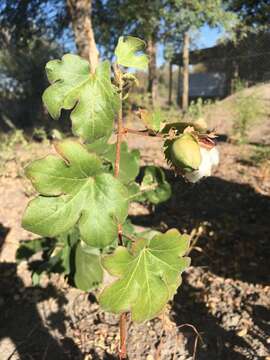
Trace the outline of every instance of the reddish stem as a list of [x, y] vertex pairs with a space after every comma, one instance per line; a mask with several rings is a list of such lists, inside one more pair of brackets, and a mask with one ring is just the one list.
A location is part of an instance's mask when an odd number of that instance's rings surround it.
[[127, 315], [126, 313], [122, 313], [120, 316], [120, 320], [119, 324], [120, 330], [120, 339], [119, 356], [120, 360], [128, 358], [127, 357], [126, 341], [127, 333], [126, 329], [127, 325]]
[[116, 152], [115, 165], [114, 172], [114, 176], [117, 178], [119, 175], [120, 167], [121, 149], [121, 145], [123, 130], [122, 108], [122, 97], [120, 94], [121, 101], [120, 110], [119, 108], [117, 123], [117, 133]]
[[[121, 152], [121, 146], [123, 130], [123, 124], [122, 101], [122, 80], [120, 77], [119, 81], [120, 99], [120, 106], [118, 114], [117, 123], [117, 135], [116, 150], [116, 154], [114, 172], [114, 176], [117, 178], [119, 175], [120, 168]], [[120, 339], [119, 356], [120, 360], [127, 358], [126, 341], [127, 333], [126, 329], [127, 315], [125, 312], [120, 315], [119, 328], [120, 326]], [[121, 247], [123, 245], [122, 236], [122, 225], [118, 223], [118, 243]], [[120, 71], [117, 68], [116, 71]]]

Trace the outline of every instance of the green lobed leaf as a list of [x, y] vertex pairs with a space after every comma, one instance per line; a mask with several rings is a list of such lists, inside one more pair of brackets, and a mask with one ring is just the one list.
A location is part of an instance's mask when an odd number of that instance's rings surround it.
[[76, 244], [80, 241], [80, 234], [78, 229], [76, 226], [71, 228], [68, 232], [63, 233], [56, 237], [57, 243], [61, 243], [59, 244], [62, 245], [61, 258], [62, 264], [64, 271], [65, 274], [70, 274], [72, 271], [72, 263], [73, 263], [71, 259], [72, 255], [72, 250]]
[[52, 251], [55, 246], [56, 242], [56, 240], [55, 239], [45, 238], [35, 238], [37, 239], [21, 241], [18, 248], [16, 252], [16, 261], [19, 262], [24, 260], [28, 260], [34, 255], [39, 252], [43, 252], [47, 253]]
[[71, 110], [72, 129], [74, 134], [80, 136], [85, 140], [89, 142], [104, 138], [107, 139], [111, 134], [115, 115], [120, 105], [120, 98], [111, 82], [111, 78], [110, 63], [107, 61], [100, 63], [97, 68], [95, 74], [90, 73], [89, 63], [77, 55], [67, 54], [62, 57], [62, 60], [53, 60], [47, 63], [46, 68], [46, 72], [49, 80], [52, 85], [47, 88], [43, 95], [43, 101], [53, 119], [59, 119], [62, 109]]
[[[42, 274], [46, 273], [49, 277], [51, 273], [62, 273], [68, 276], [71, 272], [71, 266], [72, 262], [71, 258], [72, 254], [72, 249], [79, 240], [79, 233], [78, 228], [74, 227], [69, 231], [61, 234], [54, 238], [44, 237], [26, 241], [22, 241], [16, 253], [16, 261], [28, 260], [28, 268], [32, 274], [32, 281], [33, 285], [38, 285]], [[38, 260], [32, 256], [38, 253], [41, 253], [41, 259]]]
[[[145, 168], [143, 180], [141, 184], [141, 189], [145, 189], [143, 195], [145, 199], [151, 203], [156, 205], [166, 201], [170, 198], [172, 193], [170, 184], [166, 180], [163, 170], [158, 167], [152, 166], [148, 166]], [[153, 188], [151, 191], [151, 186]]]
[[127, 190], [128, 188], [129, 199], [130, 201], [143, 202], [145, 201], [145, 199], [141, 190], [140, 189], [140, 184], [138, 184], [138, 183], [134, 181], [129, 184], [128, 183]]
[[66, 275], [70, 273], [70, 248], [67, 244], [62, 248], [55, 247], [51, 252], [42, 251], [42, 260], [37, 260], [33, 259], [28, 262], [28, 268], [32, 274], [32, 279], [33, 285], [37, 285], [41, 277], [41, 275], [46, 273], [49, 277], [53, 273], [66, 274]]
[[128, 197], [127, 190], [121, 182], [110, 174], [103, 172], [101, 159], [96, 154], [88, 152], [82, 144], [73, 140], [65, 140], [56, 144], [56, 150], [62, 158], [51, 154], [43, 159], [35, 161], [27, 167], [26, 174], [35, 188], [41, 195], [30, 202], [24, 214], [22, 223], [24, 228], [39, 235], [53, 237], [67, 231], [77, 224], [81, 235], [81, 239], [91, 246], [99, 248], [103, 248], [109, 245], [116, 239], [118, 223], [123, 223], [126, 219], [128, 207]]
[[149, 111], [145, 109], [140, 109], [140, 115], [141, 119], [146, 127], [147, 128], [154, 131], [155, 132], [159, 132], [162, 128], [165, 120], [164, 119], [160, 110], [155, 110], [152, 112]]
[[61, 258], [61, 261], [63, 269], [64, 274], [69, 275], [71, 271], [71, 251], [72, 249], [67, 243], [62, 250], [60, 254]]
[[138, 38], [130, 36], [124, 36], [126, 37], [121, 36], [118, 41], [117, 46], [115, 50], [115, 54], [117, 59], [117, 63], [123, 66], [128, 67], [132, 67], [143, 70], [147, 68], [148, 64], [148, 58], [145, 54], [141, 53], [145, 50], [146, 45], [144, 41]]
[[74, 280], [76, 287], [84, 291], [88, 291], [93, 288], [97, 286], [102, 282], [103, 278], [103, 270], [101, 266], [99, 252], [95, 249], [88, 247], [84, 242], [79, 242], [76, 247], [75, 254], [75, 269]]
[[[121, 144], [120, 163], [119, 180], [125, 184], [127, 184], [136, 178], [139, 172], [139, 166], [140, 154], [139, 150], [135, 149], [129, 151], [127, 143], [124, 142]], [[114, 169], [116, 154], [116, 143], [108, 146], [107, 152], [102, 156], [106, 159], [111, 162], [113, 170]]]
[[80, 234], [78, 229], [75, 225], [75, 227], [73, 227], [68, 231], [64, 233], [62, 233], [58, 236], [55, 238], [57, 242], [65, 246], [66, 245], [73, 247], [80, 239]]
[[140, 185], [134, 182], [130, 183], [128, 187], [129, 195], [130, 199], [134, 201], [143, 202], [147, 201], [155, 205], [166, 201], [170, 198], [172, 193], [171, 186], [166, 180], [163, 170], [158, 167], [154, 166], [146, 166], [143, 171], [143, 177], [142, 181]]
[[[70, 247], [66, 244], [62, 249], [58, 249], [56, 248], [50, 257], [47, 260], [43, 259], [46, 261], [41, 261], [39, 265], [35, 270], [37, 272], [41, 274], [44, 273], [50, 274], [53, 273], [58, 273], [69, 274], [70, 270]], [[32, 264], [34, 269], [35, 267], [35, 263], [33, 262]]]
[[134, 244], [131, 253], [125, 247], [118, 247], [112, 255], [105, 256], [103, 260], [103, 265], [110, 274], [120, 278], [104, 289], [100, 295], [99, 301], [102, 307], [107, 311], [115, 313], [119, 313], [127, 311], [131, 311], [133, 320], [137, 322], [141, 322], [152, 318], [159, 314], [168, 301], [172, 298], [181, 281], [180, 273], [190, 264], [190, 259], [183, 256], [189, 248], [189, 236], [180, 234], [177, 229], [172, 229], [163, 234], [154, 235], [150, 240], [141, 238]]
[[85, 145], [87, 149], [91, 152], [93, 152], [101, 156], [109, 151], [111, 144], [108, 144], [108, 139], [104, 138], [102, 138], [100, 139], [90, 143], [86, 143]]
[[[122, 227], [122, 231], [123, 237], [122, 235], [123, 246], [128, 247], [126, 248], [131, 248], [131, 247], [133, 243], [132, 239], [134, 239], [137, 237], [136, 234], [136, 230], [134, 226], [129, 218], [127, 218], [127, 219], [123, 225]], [[118, 242], [117, 243], [118, 245]]]

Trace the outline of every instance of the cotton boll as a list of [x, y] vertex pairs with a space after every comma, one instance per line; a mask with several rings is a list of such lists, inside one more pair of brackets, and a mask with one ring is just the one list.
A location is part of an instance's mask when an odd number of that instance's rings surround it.
[[197, 141], [192, 135], [188, 133], [184, 133], [177, 139], [173, 142], [170, 148], [170, 160], [175, 167], [180, 169], [184, 169], [187, 171], [193, 171], [199, 169], [200, 164], [201, 162], [201, 158], [200, 147]]
[[215, 148], [210, 149], [212, 150], [205, 149], [207, 148], [200, 147], [201, 159], [202, 157], [201, 163], [198, 170], [188, 173], [185, 174], [185, 176], [190, 182], [194, 183], [198, 181], [202, 178], [207, 176], [211, 176], [212, 167], [218, 165], [219, 161], [219, 154], [217, 149]]
[[201, 159], [201, 163], [198, 170], [188, 173], [185, 174], [185, 176], [190, 182], [194, 183], [201, 179], [202, 177], [211, 175], [211, 169], [212, 163], [210, 157], [209, 152], [207, 149], [200, 147]]
[[212, 166], [217, 166], [219, 163], [219, 153], [216, 147], [212, 148], [209, 152], [210, 158], [211, 158]]

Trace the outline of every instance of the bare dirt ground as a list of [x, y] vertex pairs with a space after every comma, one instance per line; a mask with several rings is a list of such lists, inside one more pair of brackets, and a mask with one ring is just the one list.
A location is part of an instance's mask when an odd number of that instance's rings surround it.
[[[192, 232], [196, 246], [191, 253], [192, 265], [185, 274], [183, 284], [171, 304], [169, 304], [164, 316], [141, 325], [129, 324], [128, 348], [130, 360], [172, 359], [191, 360], [196, 336], [192, 328], [183, 324], [191, 324], [199, 331], [201, 338], [198, 343], [196, 358], [201, 360], [270, 359], [270, 336], [269, 235], [270, 213], [270, 171], [267, 165], [256, 167], [244, 160], [251, 150], [248, 145], [241, 147], [227, 143], [220, 143], [221, 163], [213, 176], [194, 185], [187, 184], [168, 169], [162, 157], [159, 140], [130, 137], [133, 147], [141, 148], [142, 164], [153, 163], [165, 167], [167, 177], [172, 183], [174, 196], [166, 203], [154, 208], [136, 204], [132, 205], [130, 211], [133, 223], [141, 227], [152, 227], [162, 230], [175, 226], [181, 231]], [[17, 148], [14, 159], [5, 164], [5, 175], [0, 180], [0, 242], [2, 247], [0, 269], [0, 359], [46, 360], [79, 359], [117, 359], [118, 317], [102, 313], [93, 294], [85, 294], [78, 290], [70, 288], [63, 279], [54, 275], [50, 282], [45, 277], [40, 287], [33, 287], [26, 264], [15, 265], [15, 252], [20, 240], [34, 237], [20, 227], [21, 216], [31, 194], [31, 187], [22, 177], [22, 166], [32, 158], [36, 158], [48, 152], [48, 145], [34, 144], [27, 148]]]

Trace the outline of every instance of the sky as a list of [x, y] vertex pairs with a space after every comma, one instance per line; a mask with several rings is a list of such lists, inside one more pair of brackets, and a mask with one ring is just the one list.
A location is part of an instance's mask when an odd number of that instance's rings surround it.
[[[221, 29], [217, 27], [215, 28], [211, 28], [207, 25], [204, 25], [199, 31], [195, 41], [194, 40], [194, 44], [193, 48], [201, 49], [204, 48], [211, 47], [215, 45], [219, 39], [224, 33]], [[165, 61], [163, 56], [163, 52], [164, 46], [161, 44], [158, 45], [157, 58], [157, 65], [158, 67], [162, 65]], [[67, 35], [67, 39], [65, 40], [66, 44], [69, 40], [70, 43], [68, 47], [69, 51], [74, 52], [76, 52], [76, 48], [74, 43], [70, 41], [69, 36], [70, 38], [70, 34], [65, 34]]]
[[[217, 40], [221, 37], [224, 32], [219, 27], [211, 28], [207, 25], [203, 25], [196, 35], [194, 43], [191, 49], [194, 48], [200, 49], [214, 46], [217, 42]], [[75, 53], [76, 49], [74, 42], [70, 40], [70, 35], [69, 31], [65, 31], [67, 32], [63, 36], [63, 40], [66, 45], [66, 48], [70, 51]], [[164, 46], [161, 44], [159, 44], [157, 54], [157, 65], [160, 66], [165, 62], [163, 55]], [[47, 4], [45, 4], [44, 9], [45, 12], [50, 14], [52, 18], [57, 14], [58, 8], [52, 8], [50, 3]], [[0, 1], [0, 8], [1, 6], [1, 0]]]
[[[224, 32], [219, 27], [211, 28], [207, 25], [203, 25], [196, 35], [194, 43], [191, 48], [195, 48], [199, 49], [204, 48], [211, 47], [215, 45]], [[67, 49], [72, 52], [76, 52], [76, 48], [74, 42], [70, 40], [70, 34], [68, 30], [63, 36], [64, 43], [67, 45]], [[163, 55], [164, 46], [161, 44], [159, 44], [157, 54], [157, 65], [160, 66], [165, 62]], [[52, 9], [50, 4], [45, 6], [45, 11], [51, 13], [51, 16], [53, 16], [57, 13], [57, 9]], [[50, 6], [47, 9], [46, 6]], [[0, 5], [2, 1], [0, 0]]]
[[[223, 33], [222, 29], [218, 28], [211, 28], [207, 25], [204, 25], [199, 31], [195, 41], [194, 43], [194, 47], [198, 49], [213, 47], [217, 42], [222, 35]], [[163, 64], [164, 63], [163, 52], [163, 45], [160, 45], [158, 48], [157, 65], [159, 66]]]
[[203, 48], [210, 47], [214, 46], [217, 42], [218, 39], [222, 36], [223, 32], [220, 28], [210, 28], [208, 25], [204, 25], [200, 30], [200, 34], [197, 46], [197, 48]]

